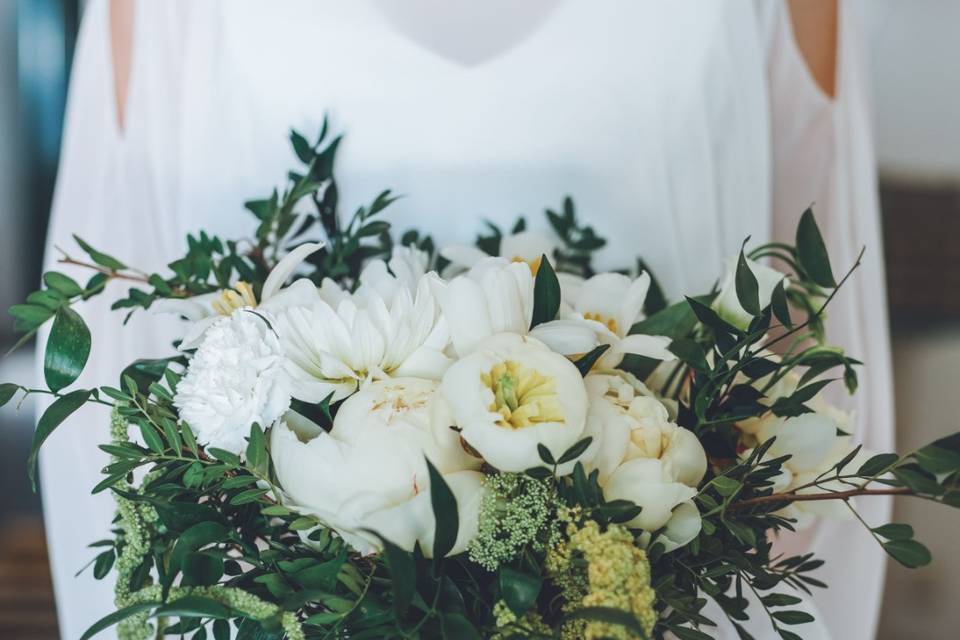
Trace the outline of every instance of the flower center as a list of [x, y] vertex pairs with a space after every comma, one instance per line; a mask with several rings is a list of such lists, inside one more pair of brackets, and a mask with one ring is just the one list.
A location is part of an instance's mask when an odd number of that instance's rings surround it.
[[215, 311], [221, 315], [228, 316], [238, 309], [245, 307], [257, 307], [257, 302], [251, 285], [243, 281], [239, 281], [233, 289], [227, 289], [222, 292], [219, 298], [213, 300], [211, 305]]
[[502, 417], [497, 421], [499, 425], [507, 428], [518, 429], [548, 422], [564, 423], [564, 416], [557, 392], [554, 379], [546, 376], [533, 369], [513, 361], [507, 361], [496, 364], [488, 374], [481, 374], [481, 381], [494, 393], [494, 400], [489, 409]]
[[526, 260], [519, 256], [514, 256], [511, 258], [511, 262], [518, 263], [525, 263], [531, 268], [532, 275], [536, 276], [541, 265], [542, 257], [543, 256], [539, 256], [532, 260]]
[[618, 324], [615, 319], [596, 312], [584, 312], [583, 315], [585, 319], [598, 322], [606, 326], [609, 330], [615, 334], [618, 334]]

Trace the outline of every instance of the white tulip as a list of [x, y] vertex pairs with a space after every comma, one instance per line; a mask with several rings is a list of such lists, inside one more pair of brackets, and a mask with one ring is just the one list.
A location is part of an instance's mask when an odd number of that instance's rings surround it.
[[767, 421], [762, 425], [757, 435], [758, 442], [763, 443], [773, 437], [777, 438], [768, 451], [767, 456], [772, 458], [788, 455], [792, 457], [783, 464], [796, 474], [815, 469], [821, 465], [833, 446], [837, 437], [837, 423], [831, 418], [823, 414], [807, 413], [799, 416], [788, 418], [779, 418]]
[[294, 398], [319, 403], [332, 393], [334, 400], [339, 400], [354, 392], [361, 384], [378, 379], [409, 376], [438, 379], [449, 364], [449, 358], [443, 353], [450, 339], [447, 327], [431, 292], [432, 283], [438, 277], [431, 273], [421, 278], [413, 295], [405, 288], [399, 288], [389, 302], [371, 287], [362, 295], [344, 297], [335, 307], [319, 297], [310, 308], [294, 307], [282, 309], [272, 314], [271, 318], [291, 365], [290, 371], [294, 386]]
[[463, 552], [477, 531], [483, 475], [475, 470], [480, 462], [461, 449], [457, 433], [433, 431], [430, 416], [436, 384], [429, 381], [402, 379], [374, 383], [343, 402], [330, 434], [291, 411], [271, 433], [271, 453], [279, 482], [291, 508], [317, 517], [323, 524], [337, 531], [352, 546], [365, 555], [380, 550], [381, 542], [370, 530], [410, 552], [418, 542], [428, 558], [432, 552], [435, 524], [430, 498], [430, 483], [425, 458], [429, 458], [450, 487], [458, 503], [459, 532], [452, 554]]
[[[721, 289], [711, 306], [722, 318], [734, 326], [743, 329], [747, 328], [753, 317], [740, 304], [736, 289], [736, 270], [738, 262], [738, 258], [731, 258], [726, 261], [726, 270]], [[782, 281], [787, 288], [789, 281], [788, 277], [781, 272], [766, 266], [758, 262], [747, 259], [747, 265], [756, 278], [758, 285], [758, 296], [760, 309], [764, 308], [770, 304], [773, 292], [777, 285]]]
[[[696, 489], [674, 480], [666, 464], [661, 460], [653, 458], [635, 458], [620, 465], [609, 477], [603, 488], [604, 497], [609, 501], [616, 500], [627, 500], [641, 507], [641, 513], [625, 524], [629, 527], [643, 530], [651, 533], [665, 526], [670, 522], [679, 506], [691, 500], [697, 493]], [[689, 509], [683, 509], [676, 514], [679, 519], [675, 524], [676, 535], [679, 539], [681, 533], [694, 528], [689, 521], [693, 519]], [[694, 506], [696, 525], [696, 532], [699, 532], [699, 513]]]
[[[527, 263], [535, 275], [544, 254], [551, 260], [557, 245], [546, 235], [532, 231], [522, 231], [517, 233], [507, 235], [501, 238], [499, 256], [512, 262]], [[440, 255], [449, 261], [454, 270], [470, 269], [489, 256], [477, 247], [466, 245], [451, 245], [440, 249]]]
[[533, 309], [534, 276], [526, 263], [510, 262], [503, 258], [486, 257], [474, 264], [470, 271], [446, 283], [435, 282], [436, 295], [450, 328], [453, 346], [459, 356], [469, 355], [484, 340], [498, 333], [511, 333], [519, 335], [532, 335], [555, 351], [567, 355], [586, 353], [597, 344], [595, 332], [582, 321], [556, 320], [541, 324], [530, 331]]
[[644, 318], [643, 307], [651, 282], [649, 273], [642, 273], [636, 280], [619, 273], [602, 273], [585, 280], [569, 277], [562, 278], [561, 285], [565, 306], [565, 318], [583, 321], [595, 332], [598, 344], [607, 344], [611, 346], [601, 357], [596, 366], [600, 369], [614, 369], [621, 363], [625, 354], [630, 353], [660, 360], [674, 360], [675, 356], [668, 350], [671, 341], [668, 337], [629, 333], [633, 325]]
[[609, 374], [594, 374], [587, 376], [585, 382], [590, 400], [588, 416], [588, 432], [595, 437], [598, 450], [588, 466], [598, 469], [600, 482], [604, 483], [611, 473], [623, 462], [637, 458], [652, 458], [661, 460], [672, 480], [694, 487], [698, 486], [707, 469], [707, 460], [705, 452], [697, 437], [691, 432], [671, 422], [667, 408], [639, 380], [627, 373]]
[[[502, 471], [517, 472], [543, 465], [537, 446], [543, 444], [556, 459], [583, 437], [587, 408], [587, 394], [580, 372], [570, 361], [552, 351], [535, 339], [512, 334], [498, 334], [479, 344], [472, 353], [453, 364], [443, 377], [441, 390], [451, 409], [455, 424], [461, 431], [462, 438], [492, 466]], [[575, 463], [571, 462], [561, 466], [560, 473], [569, 473]]]
[[259, 308], [266, 311], [279, 309], [289, 306], [310, 306], [316, 295], [316, 287], [307, 279], [298, 280], [286, 289], [281, 289], [284, 284], [308, 256], [323, 248], [323, 243], [305, 243], [290, 251], [269, 273], [262, 289], [260, 303], [256, 300], [252, 287], [247, 283], [240, 281], [231, 289], [179, 299], [169, 298], [159, 300], [151, 305], [151, 313], [173, 314], [183, 317], [192, 323], [181, 340], [180, 350], [190, 350], [198, 347], [206, 330], [223, 317], [230, 315], [236, 310], [242, 308]]

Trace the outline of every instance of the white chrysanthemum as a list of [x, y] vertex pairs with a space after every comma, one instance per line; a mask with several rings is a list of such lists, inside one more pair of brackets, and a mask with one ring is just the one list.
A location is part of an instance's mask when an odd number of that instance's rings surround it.
[[[587, 395], [580, 372], [571, 362], [534, 339], [513, 334], [498, 334], [480, 344], [472, 354], [454, 363], [444, 376], [441, 389], [464, 440], [491, 465], [502, 471], [517, 472], [543, 465], [537, 447], [543, 444], [557, 460], [573, 445], [583, 438], [587, 406]], [[559, 474], [570, 473], [575, 463], [569, 462], [560, 467]]]
[[415, 294], [420, 281], [427, 272], [429, 264], [429, 255], [423, 251], [412, 247], [394, 246], [389, 262], [378, 259], [370, 261], [364, 268], [359, 277], [361, 289], [374, 289], [386, 302], [391, 302], [399, 289], [405, 289], [411, 294]]
[[288, 408], [290, 401], [290, 387], [280, 342], [264, 320], [253, 312], [241, 309], [211, 325], [205, 332], [203, 340], [190, 362], [186, 374], [177, 387], [175, 402], [181, 416], [192, 428], [199, 443], [237, 453], [244, 452], [252, 424], [257, 423], [266, 428], [275, 422]]
[[340, 533], [347, 542], [362, 553], [372, 553], [381, 547], [377, 534], [409, 551], [418, 543], [429, 557], [435, 532], [435, 521], [430, 500], [430, 479], [424, 458], [429, 458], [451, 488], [458, 503], [459, 526], [458, 537], [452, 553], [462, 552], [477, 532], [483, 474], [476, 471], [481, 462], [464, 451], [454, 430], [434, 430], [431, 418], [437, 383], [425, 380], [405, 378], [372, 383], [343, 402], [329, 434], [291, 411], [271, 433], [271, 450], [276, 472], [288, 500], [287, 504], [301, 512], [312, 514]]
[[629, 333], [633, 325], [644, 318], [643, 307], [651, 282], [649, 274], [645, 272], [635, 279], [619, 273], [602, 273], [585, 280], [569, 274], [560, 279], [564, 302], [563, 316], [568, 319], [580, 320], [589, 326], [597, 335], [597, 343], [611, 345], [595, 365], [600, 369], [614, 369], [621, 363], [625, 354], [630, 353], [661, 360], [672, 360], [676, 358], [668, 349], [671, 341], [668, 337]]
[[340, 400], [351, 394], [365, 381], [404, 376], [438, 380], [450, 363], [444, 351], [449, 341], [447, 326], [431, 293], [431, 283], [438, 277], [431, 273], [421, 277], [414, 294], [402, 287], [387, 301], [372, 287], [352, 296], [345, 294], [335, 306], [328, 301], [332, 297], [318, 298], [311, 307], [292, 307], [281, 309], [271, 315], [271, 321], [279, 336], [289, 363], [294, 397], [309, 402], [320, 402], [333, 393], [333, 400]]

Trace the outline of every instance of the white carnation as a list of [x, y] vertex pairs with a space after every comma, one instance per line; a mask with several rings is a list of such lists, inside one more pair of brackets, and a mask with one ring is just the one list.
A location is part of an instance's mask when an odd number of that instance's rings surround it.
[[207, 329], [202, 342], [190, 362], [187, 373], [178, 385], [175, 401], [181, 416], [192, 428], [199, 443], [238, 453], [244, 452], [252, 423], [257, 423], [266, 428], [283, 415], [290, 403], [289, 386], [280, 342], [264, 320], [255, 313], [248, 310], [239, 310], [220, 320]]

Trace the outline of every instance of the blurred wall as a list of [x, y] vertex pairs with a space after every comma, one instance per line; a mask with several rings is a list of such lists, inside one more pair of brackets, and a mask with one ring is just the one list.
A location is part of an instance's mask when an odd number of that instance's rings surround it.
[[[904, 453], [960, 428], [960, 414], [953, 405], [960, 379], [960, 266], [960, 40], [960, 3], [955, 0], [867, 0], [861, 3], [871, 53], [877, 145], [890, 287], [898, 450]], [[894, 521], [913, 523], [917, 537], [933, 551], [933, 565], [919, 570], [908, 570], [890, 561], [879, 639], [894, 640], [910, 637], [939, 640], [960, 637], [960, 607], [956, 606], [956, 595], [960, 590], [960, 559], [955, 542], [960, 526], [960, 511], [916, 500], [897, 499]]]

